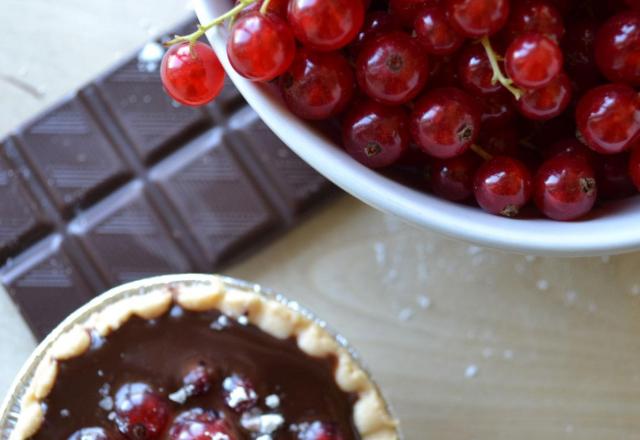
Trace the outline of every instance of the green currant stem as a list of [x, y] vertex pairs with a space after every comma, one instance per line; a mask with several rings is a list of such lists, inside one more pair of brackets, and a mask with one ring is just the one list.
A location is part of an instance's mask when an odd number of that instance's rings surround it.
[[205, 25], [199, 25], [197, 30], [191, 34], [184, 36], [177, 36], [173, 39], [165, 43], [166, 46], [176, 45], [175, 44], [187, 42], [192, 47], [198, 39], [200, 39], [207, 31], [216, 26], [221, 24], [228, 19], [233, 19], [243, 10], [248, 6], [256, 2], [258, 0], [241, 0], [238, 4], [230, 10], [214, 19]]
[[263, 0], [263, 2], [260, 9], [260, 13], [262, 14], [266, 14], [268, 9], [269, 3], [270, 5], [271, 0]]
[[483, 159], [486, 161], [490, 160], [494, 157], [493, 156], [483, 148], [480, 146], [476, 144], [471, 144], [470, 149]]
[[524, 93], [522, 90], [514, 86], [512, 80], [504, 75], [500, 68], [498, 62], [500, 58], [498, 54], [494, 51], [488, 36], [484, 36], [480, 41], [485, 50], [493, 71], [492, 83], [500, 82], [500, 83], [515, 96], [516, 100], [520, 99]]

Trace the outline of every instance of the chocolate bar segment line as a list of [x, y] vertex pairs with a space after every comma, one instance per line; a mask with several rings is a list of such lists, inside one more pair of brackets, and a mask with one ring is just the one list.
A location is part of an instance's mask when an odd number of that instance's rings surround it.
[[[34, 238], [42, 236], [49, 230], [51, 225], [46, 219], [44, 213], [28, 190], [19, 172], [13, 169], [6, 160], [0, 154], [0, 260], [4, 260], [11, 255], [20, 251], [24, 244]], [[4, 145], [0, 145], [0, 151], [4, 151]]]
[[78, 238], [104, 277], [113, 285], [146, 277], [162, 272], [185, 272], [191, 269], [189, 262], [172, 239], [171, 234], [149, 202], [143, 183], [139, 181], [133, 181], [97, 205], [79, 215], [69, 226], [69, 232]]
[[61, 321], [71, 312], [91, 299], [95, 294], [76, 263], [71, 260], [63, 237], [59, 234], [54, 234], [19, 256], [11, 260], [5, 267], [1, 278], [15, 303], [36, 337], [42, 339]]
[[18, 147], [49, 193], [58, 210], [65, 217], [71, 217], [73, 209], [91, 203], [101, 191], [106, 191], [131, 176], [131, 172], [79, 98], [73, 97], [29, 124], [16, 136]]
[[228, 146], [223, 141], [223, 130], [213, 129], [199, 137], [177, 154], [156, 166], [150, 174], [150, 178], [161, 190], [185, 223], [190, 226], [209, 264], [213, 267], [240, 246], [246, 244], [259, 235], [270, 233], [279, 226], [277, 215], [265, 201], [232, 154]]

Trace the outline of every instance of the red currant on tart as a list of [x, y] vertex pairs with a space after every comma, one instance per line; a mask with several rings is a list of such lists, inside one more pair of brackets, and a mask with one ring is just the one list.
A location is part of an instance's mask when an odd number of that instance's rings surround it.
[[250, 380], [237, 374], [234, 374], [225, 378], [222, 383], [223, 394], [227, 406], [237, 412], [243, 412], [252, 408], [257, 404], [258, 397], [254, 387]]
[[212, 411], [206, 411], [200, 408], [196, 408], [186, 411], [178, 415], [169, 429], [169, 440], [238, 440], [222, 416]]
[[187, 372], [182, 379], [183, 384], [183, 388], [186, 392], [187, 396], [196, 396], [203, 395], [210, 391], [213, 386], [213, 380], [214, 378], [211, 370], [206, 363], [201, 361]]
[[171, 411], [169, 403], [159, 394], [152, 390], [148, 384], [135, 382], [123, 385], [117, 392], [115, 398], [116, 423], [120, 432], [130, 440], [151, 440], [160, 439], [169, 421]]

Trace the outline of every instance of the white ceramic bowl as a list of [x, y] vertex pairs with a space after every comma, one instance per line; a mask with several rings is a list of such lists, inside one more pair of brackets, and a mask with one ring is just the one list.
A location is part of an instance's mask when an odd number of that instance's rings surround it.
[[[609, 204], [598, 210], [587, 219], [578, 222], [564, 223], [541, 219], [514, 220], [490, 215], [476, 208], [455, 204], [405, 186], [368, 169], [351, 158], [336, 144], [288, 111], [276, 92], [270, 86], [254, 83], [239, 76], [231, 67], [226, 56], [225, 27], [217, 27], [208, 32], [208, 37], [230, 77], [244, 97], [271, 129], [296, 153], [318, 171], [349, 193], [380, 210], [391, 213], [420, 226], [437, 231], [446, 235], [482, 245], [516, 252], [543, 255], [578, 256], [614, 254], [640, 249], [640, 197]], [[231, 4], [225, 0], [195, 0], [195, 8], [200, 21], [205, 23], [226, 11]]]

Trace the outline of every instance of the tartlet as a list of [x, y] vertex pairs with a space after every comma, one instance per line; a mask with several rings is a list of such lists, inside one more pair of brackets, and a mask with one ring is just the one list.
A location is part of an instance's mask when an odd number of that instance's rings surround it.
[[122, 286], [86, 306], [84, 311], [75, 314], [47, 339], [26, 370], [17, 416], [5, 418], [14, 425], [9, 440], [44, 439], [137, 439], [294, 440], [390, 440], [399, 438], [396, 423], [378, 389], [341, 338], [333, 335], [323, 324], [297, 305], [252, 285], [221, 277], [204, 275], [179, 275], [148, 279]]

